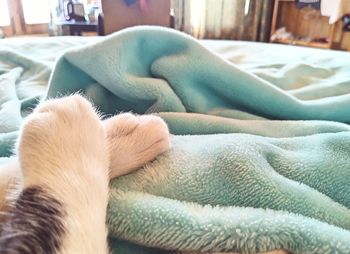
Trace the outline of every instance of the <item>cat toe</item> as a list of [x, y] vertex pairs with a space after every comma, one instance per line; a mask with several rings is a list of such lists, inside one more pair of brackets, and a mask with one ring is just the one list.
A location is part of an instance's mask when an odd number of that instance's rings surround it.
[[116, 138], [129, 135], [130, 134], [136, 129], [140, 122], [139, 117], [133, 114], [129, 113], [123, 113], [110, 118], [103, 121], [104, 125], [106, 129], [107, 136], [110, 138]]
[[153, 152], [156, 157], [159, 154], [164, 152], [170, 148], [170, 136], [168, 127], [164, 121], [164, 120], [159, 117], [151, 115], [143, 115], [145, 116], [140, 116], [139, 121], [140, 119], [139, 131], [138, 135], [139, 135], [144, 137], [144, 146], [145, 150], [152, 148], [154, 148], [148, 152]]
[[88, 116], [96, 119], [98, 116], [95, 111], [91, 103], [86, 99], [82, 96], [78, 94], [70, 96], [61, 98], [53, 99], [48, 100], [43, 102], [34, 110], [33, 114], [48, 113], [55, 113], [59, 115], [59, 117], [65, 118], [69, 117], [76, 120], [76, 117], [84, 117]]
[[[167, 151], [170, 147], [170, 137], [168, 128], [165, 122], [161, 118], [152, 115], [136, 116], [133, 118], [128, 115], [126, 117], [126, 122], [121, 121], [119, 122], [122, 118], [115, 117], [114, 123], [113, 128], [117, 129], [116, 133], [123, 133], [124, 135], [106, 135], [109, 136], [110, 155], [111, 160], [110, 169], [111, 178], [130, 173], [139, 168], [148, 162], [154, 160], [159, 155]], [[129, 121], [130, 127], [129, 129], [125, 123]], [[112, 131], [107, 129], [107, 133]], [[127, 128], [128, 132], [125, 131]]]

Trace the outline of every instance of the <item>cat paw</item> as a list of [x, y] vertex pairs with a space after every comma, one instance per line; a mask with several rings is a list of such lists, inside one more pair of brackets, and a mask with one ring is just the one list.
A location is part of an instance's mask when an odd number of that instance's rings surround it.
[[75, 95], [58, 99], [48, 100], [39, 105], [30, 116], [27, 117], [22, 129], [18, 144], [18, 151], [19, 159], [23, 173], [24, 181], [28, 180], [33, 184], [51, 176], [57, 176], [58, 171], [63, 169], [70, 170], [87, 170], [87, 164], [94, 165], [98, 168], [108, 169], [109, 163], [109, 157], [105, 129], [97, 114], [94, 110], [90, 102], [79, 95]]
[[111, 179], [118, 176], [130, 173], [169, 149], [170, 145], [170, 137], [168, 128], [165, 122], [159, 117], [151, 115], [144, 115], [138, 116], [128, 113], [117, 115], [104, 121], [110, 149], [110, 175]]

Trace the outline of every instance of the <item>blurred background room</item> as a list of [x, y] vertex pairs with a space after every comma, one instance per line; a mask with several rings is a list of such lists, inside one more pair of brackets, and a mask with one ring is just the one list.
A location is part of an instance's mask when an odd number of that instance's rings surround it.
[[127, 27], [138, 25], [157, 25], [176, 28], [200, 39], [216, 39], [273, 42], [293, 45], [344, 50], [350, 50], [350, 1], [342, 0], [242, 0], [0, 0], [0, 37], [24, 36], [93, 35], [105, 35]]

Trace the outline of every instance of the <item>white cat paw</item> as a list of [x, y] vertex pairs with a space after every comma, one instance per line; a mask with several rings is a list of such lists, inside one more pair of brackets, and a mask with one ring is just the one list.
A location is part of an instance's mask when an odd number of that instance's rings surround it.
[[58, 170], [87, 170], [86, 164], [94, 165], [98, 168], [107, 169], [109, 165], [108, 149], [105, 130], [103, 125], [93, 108], [90, 102], [78, 95], [57, 99], [48, 100], [39, 105], [34, 111], [26, 120], [21, 133], [18, 145], [18, 154], [25, 181], [27, 180], [28, 184], [35, 184], [44, 179], [49, 179], [51, 175], [56, 176]]
[[144, 115], [138, 116], [128, 113], [124, 113], [113, 117], [104, 121], [109, 142], [110, 152], [110, 177], [112, 178], [130, 173], [169, 149], [170, 145], [170, 137], [168, 128], [165, 122], [159, 117], [151, 115]]

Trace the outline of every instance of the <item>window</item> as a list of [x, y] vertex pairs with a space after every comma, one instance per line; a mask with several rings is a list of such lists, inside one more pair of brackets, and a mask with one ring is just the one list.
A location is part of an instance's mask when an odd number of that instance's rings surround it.
[[5, 36], [14, 36], [26, 34], [39, 34], [48, 33], [48, 29], [50, 21], [51, 5], [54, 3], [58, 3], [58, 0], [0, 0], [0, 26], [4, 32]]
[[9, 9], [7, 4], [7, 0], [0, 0], [0, 26], [9, 26], [10, 24]]
[[[14, 36], [26, 34], [45, 34], [49, 33], [49, 25], [51, 21], [51, 15], [53, 15], [52, 19], [54, 19], [60, 15], [59, 6], [62, 10], [64, 4], [65, 5], [69, 0], [0, 0], [0, 26], [4, 32], [5, 36]], [[86, 4], [91, 4], [92, 0], [79, 0], [79, 2]]]
[[50, 19], [50, 0], [21, 0], [23, 9], [25, 23], [28, 24], [38, 24], [49, 23]]

